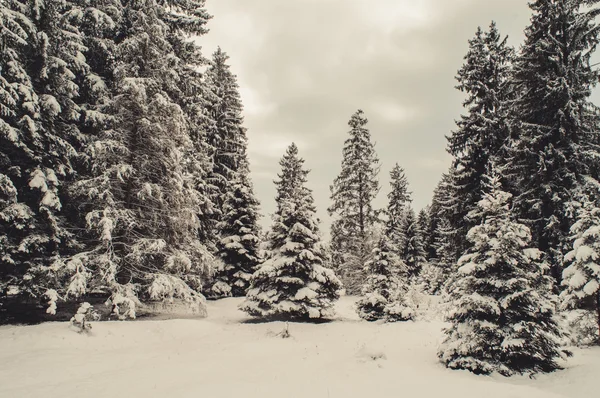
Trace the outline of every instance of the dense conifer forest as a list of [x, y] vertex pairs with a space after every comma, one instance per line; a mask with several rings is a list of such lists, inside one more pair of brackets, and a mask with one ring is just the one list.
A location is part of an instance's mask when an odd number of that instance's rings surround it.
[[[239, 309], [256, 318], [311, 321], [333, 318], [335, 301], [343, 294], [359, 296], [355, 311], [366, 321], [407, 322], [418, 312], [414, 292], [438, 297], [450, 310], [439, 360], [449, 368], [507, 375], [555, 371], [570, 353], [564, 347], [565, 332], [556, 320], [564, 311], [579, 310], [588, 333], [600, 343], [600, 111], [589, 99], [600, 75], [591, 61], [600, 37], [598, 0], [537, 0], [530, 2], [531, 20], [520, 48], [511, 48], [497, 23], [474, 28], [463, 63], [456, 75], [456, 88], [465, 95], [462, 114], [446, 137], [452, 161], [440, 179], [427, 208], [413, 208], [408, 176], [399, 159], [388, 176], [381, 173], [375, 136], [363, 109], [348, 115], [347, 136], [341, 148], [342, 162], [330, 189], [331, 236], [323, 235], [308, 181], [310, 168], [293, 142], [282, 155], [276, 181], [276, 210], [268, 231], [260, 229], [261, 201], [254, 192], [241, 93], [230, 63], [243, 63], [244, 59], [230, 59], [225, 48], [206, 55], [200, 46], [212, 18], [204, 0], [0, 0], [0, 322], [7, 323], [70, 319], [83, 328], [88, 319], [134, 319], [174, 303], [183, 303], [191, 314], [206, 315], [206, 300], [245, 296]], [[389, 186], [386, 205], [379, 209], [373, 203], [382, 186]]]

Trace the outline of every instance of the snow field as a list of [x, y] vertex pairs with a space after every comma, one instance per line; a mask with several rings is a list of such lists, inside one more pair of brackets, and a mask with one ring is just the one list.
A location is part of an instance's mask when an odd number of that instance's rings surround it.
[[208, 303], [209, 317], [204, 319], [145, 320], [125, 322], [94, 322], [91, 335], [74, 333], [63, 321], [33, 326], [0, 326], [0, 397], [14, 398], [29, 397], [59, 398], [70, 397], [141, 397], [148, 398], [211, 397], [279, 398], [284, 397], [339, 398], [368, 397], [521, 398], [592, 397], [600, 367], [600, 349], [575, 350], [565, 370], [531, 379], [527, 377], [476, 376], [464, 371], [448, 370], [438, 362], [436, 354], [444, 323], [434, 320], [385, 324], [362, 322], [353, 311], [354, 297], [342, 297], [337, 305], [338, 317], [331, 323], [289, 323], [290, 338], [284, 339], [276, 335], [286, 327], [284, 322], [257, 323], [236, 308], [243, 299], [225, 299]]

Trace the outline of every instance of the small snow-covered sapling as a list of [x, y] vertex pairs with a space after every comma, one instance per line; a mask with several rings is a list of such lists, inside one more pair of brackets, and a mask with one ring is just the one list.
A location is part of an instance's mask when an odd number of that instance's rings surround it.
[[93, 328], [89, 321], [97, 319], [97, 313], [93, 310], [93, 306], [87, 302], [83, 302], [80, 306], [77, 311], [77, 312], [70, 320], [71, 325], [78, 329], [78, 333], [88, 332]]

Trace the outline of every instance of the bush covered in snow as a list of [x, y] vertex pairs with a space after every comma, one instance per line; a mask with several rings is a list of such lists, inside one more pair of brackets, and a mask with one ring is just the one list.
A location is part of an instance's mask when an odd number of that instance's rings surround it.
[[92, 326], [90, 323], [91, 320], [98, 320], [98, 315], [94, 310], [92, 305], [87, 302], [83, 302], [79, 307], [76, 314], [71, 318], [70, 323], [73, 327], [77, 329], [79, 333], [88, 332], [91, 330]]

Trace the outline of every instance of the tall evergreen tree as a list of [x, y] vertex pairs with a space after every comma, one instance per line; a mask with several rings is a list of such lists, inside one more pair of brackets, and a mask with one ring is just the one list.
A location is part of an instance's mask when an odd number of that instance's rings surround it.
[[458, 83], [457, 88], [468, 96], [463, 104], [468, 112], [457, 123], [458, 128], [448, 137], [448, 151], [454, 158], [453, 166], [455, 170], [453, 195], [460, 200], [451, 201], [448, 211], [450, 223], [456, 232], [457, 252], [463, 252], [467, 247], [466, 235], [469, 229], [481, 221], [466, 217], [475, 207], [484, 194], [484, 176], [494, 157], [501, 156], [500, 152], [508, 136], [508, 110], [507, 103], [510, 98], [509, 80], [514, 50], [506, 44], [507, 38], [502, 38], [493, 21], [486, 33], [479, 27], [474, 38], [469, 41], [469, 49], [465, 59], [465, 63], [458, 72], [456, 79]]
[[303, 169], [304, 160], [298, 156], [298, 148], [292, 143], [280, 163], [282, 167], [280, 180], [276, 181], [277, 191], [277, 209], [271, 231], [269, 235], [271, 255], [253, 275], [246, 300], [239, 308], [253, 316], [269, 318], [277, 317], [290, 319], [303, 318], [328, 318], [334, 315], [333, 305], [338, 296], [337, 292], [341, 287], [341, 283], [330, 268], [325, 267], [326, 256], [321, 243], [311, 189], [305, 187], [308, 171]]
[[220, 221], [225, 198], [232, 189], [230, 182], [234, 180], [239, 170], [247, 160], [246, 155], [247, 140], [246, 130], [243, 126], [242, 105], [237, 78], [231, 71], [227, 62], [230, 57], [219, 48], [213, 54], [212, 59], [204, 77], [206, 86], [204, 96], [208, 109], [207, 116], [213, 122], [207, 125], [206, 137], [214, 169], [209, 174], [209, 182], [216, 187], [212, 194], [212, 200], [216, 207], [217, 211], [214, 215], [215, 225]]
[[172, 91], [179, 83], [177, 69], [180, 61], [169, 39], [170, 30], [164, 5], [153, 0], [128, 2], [112, 21], [118, 24], [114, 50], [114, 98], [108, 110], [115, 122], [99, 133], [92, 143], [92, 168], [89, 176], [79, 181], [74, 187], [74, 191], [92, 202], [86, 216], [89, 247], [69, 262], [77, 271], [76, 278], [81, 295], [91, 288], [101, 288], [109, 291], [117, 314], [134, 317], [137, 300], [159, 300], [179, 297], [194, 303], [200, 311], [202, 298], [198, 291], [209, 266], [210, 258], [205, 246], [198, 240], [200, 224], [197, 211], [202, 202], [195, 187], [186, 156], [193, 146], [190, 139], [188, 118]]
[[535, 245], [547, 255], [555, 278], [560, 284], [564, 254], [568, 249], [569, 230], [574, 216], [569, 204], [574, 200], [573, 195], [585, 177], [590, 175], [595, 164], [598, 151], [594, 136], [596, 117], [588, 100], [592, 87], [598, 81], [598, 72], [591, 67], [590, 59], [597, 45], [600, 30], [595, 20], [598, 13], [597, 0], [537, 0], [529, 4], [534, 13], [526, 32], [525, 42], [515, 63], [513, 80], [517, 97], [511, 109], [512, 125], [510, 150], [508, 162], [511, 179], [517, 184], [511, 188], [515, 191], [515, 211], [531, 228]]
[[364, 275], [363, 267], [372, 250], [372, 235], [374, 226], [378, 221], [378, 215], [373, 207], [372, 202], [380, 189], [377, 177], [379, 170], [379, 161], [375, 152], [370, 133], [366, 127], [367, 121], [362, 110], [358, 110], [350, 119], [349, 124], [351, 129], [349, 133], [350, 137], [345, 141], [343, 151], [342, 169], [330, 188], [332, 203], [328, 210], [334, 219], [331, 229], [331, 240], [334, 267], [339, 273], [345, 285], [349, 292], [359, 292]]
[[218, 268], [216, 278], [217, 282], [212, 288], [213, 292], [218, 295], [244, 296], [247, 291], [251, 277], [256, 270], [261, 261], [260, 248], [260, 228], [258, 224], [259, 216], [259, 203], [253, 192], [253, 188], [248, 176], [248, 172], [242, 169], [231, 183], [233, 190], [225, 200], [223, 208], [223, 218], [219, 226], [219, 230], [222, 237], [218, 244], [218, 254], [224, 263]]
[[410, 194], [408, 190], [408, 182], [402, 168], [397, 163], [390, 173], [390, 183], [391, 189], [388, 195], [388, 205], [386, 211], [387, 218], [385, 228], [386, 235], [390, 238], [390, 242], [396, 254], [400, 254], [400, 249], [404, 243], [405, 238], [402, 228], [407, 208], [411, 201]]
[[177, 85], [167, 87], [169, 96], [180, 106], [186, 117], [187, 129], [192, 145], [185, 154], [187, 172], [193, 178], [193, 185], [199, 199], [197, 207], [197, 216], [200, 223], [199, 234], [199, 239], [206, 244], [210, 251], [215, 252], [218, 239], [215, 222], [215, 215], [219, 213], [213, 201], [217, 188], [211, 182], [210, 178], [213, 168], [211, 156], [212, 152], [208, 142], [208, 133], [214, 127], [215, 123], [210, 112], [213, 95], [210, 79], [204, 79], [204, 75], [201, 71], [209, 62], [201, 52], [201, 47], [194, 41], [189, 40], [190, 35], [200, 36], [207, 33], [206, 24], [211, 17], [204, 8], [205, 0], [179, 0], [170, 4], [162, 18], [170, 28], [167, 37], [179, 62], [173, 66], [173, 70], [177, 75]]
[[405, 296], [408, 289], [408, 281], [406, 277], [406, 267], [395, 253], [389, 239], [384, 235], [380, 239], [373, 253], [373, 259], [365, 264], [367, 278], [362, 290], [362, 296], [356, 304], [356, 309], [359, 316], [368, 321], [373, 321], [382, 319], [388, 322], [403, 321], [412, 319], [414, 312], [406, 303]]
[[31, 2], [19, 1], [8, 1], [0, 4], [0, 45], [3, 54], [0, 67], [0, 171], [0, 299], [23, 294], [39, 298], [45, 294], [50, 305], [49, 312], [53, 312], [63, 277], [64, 259], [77, 246], [65, 217], [63, 200], [66, 183], [74, 175], [73, 164], [81, 138], [78, 126], [80, 109], [74, 100], [78, 95], [78, 87], [74, 79], [77, 73], [85, 74], [89, 69], [82, 54], [83, 49], [79, 32], [68, 17], [72, 5], [64, 1]]
[[481, 224], [471, 229], [467, 235], [473, 246], [460, 258], [458, 274], [452, 293], [454, 310], [450, 316], [451, 326], [445, 331], [446, 339], [439, 352], [440, 360], [450, 368], [468, 370], [477, 374], [501, 373], [506, 376], [516, 373], [549, 372], [560, 368], [556, 361], [560, 356], [559, 340], [560, 332], [553, 318], [555, 303], [550, 294], [551, 277], [547, 275], [548, 265], [539, 261], [541, 254], [537, 249], [528, 248], [532, 235], [527, 227], [512, 220], [508, 202], [512, 196], [502, 190], [498, 176], [492, 176], [489, 185], [489, 192], [479, 203]]

